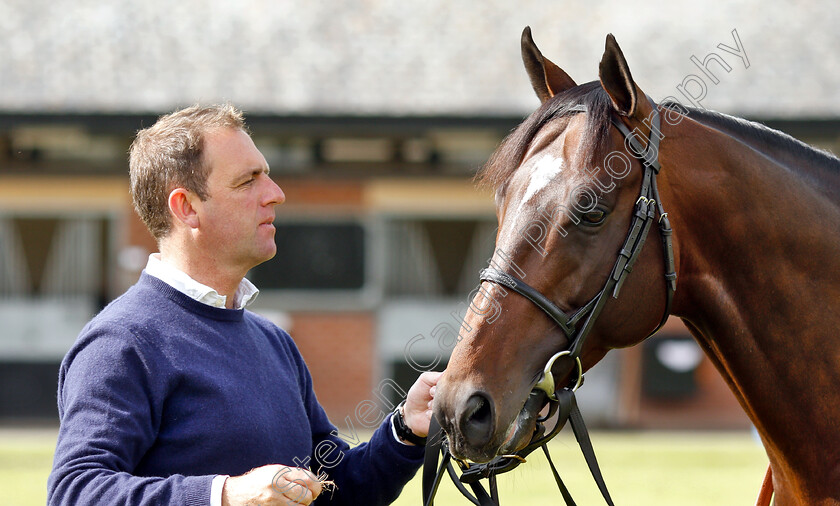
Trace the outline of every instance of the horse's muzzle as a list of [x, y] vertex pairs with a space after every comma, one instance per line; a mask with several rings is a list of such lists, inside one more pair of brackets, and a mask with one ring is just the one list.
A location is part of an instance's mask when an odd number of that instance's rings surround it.
[[493, 403], [487, 395], [481, 392], [477, 392], [472, 394], [458, 411], [457, 420], [457, 425], [467, 445], [473, 448], [483, 448], [489, 443], [494, 433], [495, 425], [495, 420]]

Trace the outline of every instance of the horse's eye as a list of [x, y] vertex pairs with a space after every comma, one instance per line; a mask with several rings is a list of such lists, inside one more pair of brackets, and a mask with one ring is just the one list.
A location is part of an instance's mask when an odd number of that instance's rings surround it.
[[600, 225], [605, 220], [607, 213], [604, 211], [599, 209], [595, 209], [582, 214], [581, 220], [584, 225], [593, 226]]

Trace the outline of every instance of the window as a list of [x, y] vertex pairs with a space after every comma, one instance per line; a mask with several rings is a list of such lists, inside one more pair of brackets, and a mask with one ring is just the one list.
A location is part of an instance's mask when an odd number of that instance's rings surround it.
[[464, 219], [398, 218], [390, 221], [387, 227], [387, 252], [388, 262], [386, 292], [391, 295], [406, 296], [431, 296], [462, 297], [478, 284], [478, 272], [486, 267], [493, 251], [496, 227], [496, 219]]
[[288, 290], [357, 290], [363, 288], [366, 278], [365, 257], [366, 253], [365, 230], [361, 224], [352, 222], [333, 221], [329, 222], [275, 222], [277, 253], [273, 259], [254, 268], [248, 277], [261, 289]]
[[0, 215], [0, 319], [4, 326], [0, 342], [0, 361], [13, 360], [60, 360], [87, 321], [107, 302], [109, 278], [110, 220], [104, 216]]

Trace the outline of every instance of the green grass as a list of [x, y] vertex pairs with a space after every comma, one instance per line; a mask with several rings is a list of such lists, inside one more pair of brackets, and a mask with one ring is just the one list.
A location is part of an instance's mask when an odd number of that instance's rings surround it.
[[[617, 506], [692, 506], [696, 505], [741, 506], [754, 503], [767, 463], [763, 448], [747, 433], [686, 432], [672, 433], [595, 432], [592, 439], [606, 482]], [[46, 481], [51, 465], [56, 434], [54, 430], [0, 430], [0, 495], [4, 506], [42, 506], [46, 499]], [[502, 506], [558, 504], [562, 501], [542, 452], [535, 452], [524, 465], [498, 479]], [[566, 429], [550, 445], [551, 454], [565, 482], [579, 505], [587, 506], [604, 504], [570, 431]], [[443, 481], [436, 502], [437, 506], [455, 506], [471, 504], [460, 496], [451, 483]], [[401, 506], [418, 506], [421, 502], [419, 472], [395, 504]]]
[[[592, 435], [593, 444], [609, 491], [616, 506], [692, 506], [696, 505], [741, 506], [754, 503], [767, 467], [767, 459], [762, 447], [747, 433], [620, 433], [597, 432]], [[539, 450], [531, 455], [528, 462], [509, 473], [499, 477], [500, 503], [505, 506], [555, 504], [563, 504], [545, 457]], [[570, 431], [565, 430], [549, 445], [552, 458], [578, 506], [605, 505]], [[436, 502], [438, 506], [454, 506], [471, 504], [459, 494], [446, 477], [439, 490]], [[419, 476], [414, 478], [395, 504], [401, 506], [421, 504]]]
[[0, 434], [0, 503], [10, 506], [43, 506], [46, 502], [46, 480], [51, 467], [57, 431], [44, 429], [32, 430], [19, 430], [1, 429]]

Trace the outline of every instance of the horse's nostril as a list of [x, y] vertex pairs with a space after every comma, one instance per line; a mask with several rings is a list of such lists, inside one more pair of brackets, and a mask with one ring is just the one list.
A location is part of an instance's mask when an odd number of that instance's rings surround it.
[[488, 443], [493, 433], [494, 425], [492, 404], [485, 394], [479, 393], [474, 393], [466, 402], [460, 418], [460, 426], [461, 432], [468, 444], [475, 448], [480, 448]]

